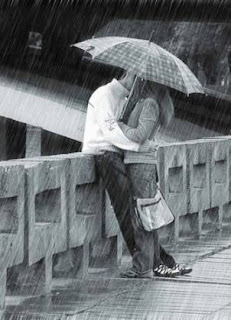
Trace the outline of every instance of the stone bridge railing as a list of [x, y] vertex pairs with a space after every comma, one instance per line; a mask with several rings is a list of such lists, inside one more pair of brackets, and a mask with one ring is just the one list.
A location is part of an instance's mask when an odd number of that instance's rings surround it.
[[[110, 202], [95, 174], [93, 157], [79, 153], [0, 162], [0, 247], [1, 253], [0, 268], [0, 305], [4, 307], [5, 296], [27, 292], [33, 294], [50, 291], [53, 277], [85, 277], [89, 266], [96, 267], [103, 264], [110, 266], [119, 264], [122, 254], [122, 241], [116, 220], [111, 209]], [[230, 199], [231, 195], [231, 187], [230, 183], [231, 173], [230, 153], [231, 149], [231, 138], [224, 137], [211, 140], [199, 140], [173, 144], [160, 147], [158, 157], [158, 166], [161, 189], [168, 203], [175, 215], [175, 222], [160, 231], [161, 237], [177, 241], [181, 237], [187, 235], [199, 236], [206, 230], [214, 228], [221, 228], [223, 222], [231, 217]]]

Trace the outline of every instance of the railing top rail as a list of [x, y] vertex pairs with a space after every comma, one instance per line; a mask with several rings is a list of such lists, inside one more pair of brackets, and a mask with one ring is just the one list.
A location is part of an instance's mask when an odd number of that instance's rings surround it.
[[[74, 152], [76, 153], [71, 153], [46, 156], [40, 156], [32, 158], [13, 159], [9, 160], [0, 161], [0, 166], [7, 166], [20, 165], [33, 166], [39, 163], [41, 163], [45, 161], [66, 160], [77, 159], [86, 158], [90, 159], [94, 156], [90, 154], [85, 154], [81, 152]], [[207, 137], [199, 139], [183, 141], [175, 142], [161, 142], [159, 143], [159, 147], [163, 148], [165, 147], [176, 146], [188, 145], [187, 146], [198, 144], [208, 143], [222, 141], [231, 141], [231, 135], [227, 136]]]
[[181, 145], [186, 145], [197, 144], [213, 142], [220, 141], [231, 141], [231, 136], [219, 136], [215, 137], [207, 137], [199, 139], [183, 141], [175, 142], [164, 142], [159, 144], [160, 147], [165, 147]]

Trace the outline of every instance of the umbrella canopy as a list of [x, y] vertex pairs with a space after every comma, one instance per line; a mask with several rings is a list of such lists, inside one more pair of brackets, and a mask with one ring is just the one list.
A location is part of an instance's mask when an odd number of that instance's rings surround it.
[[95, 38], [71, 45], [77, 47], [91, 54], [92, 58], [104, 63], [122, 68], [126, 70], [131, 70], [138, 76], [146, 80], [150, 80], [175, 89], [187, 94], [194, 93], [203, 93], [204, 91], [202, 86], [190, 69], [178, 58], [166, 50], [150, 41], [124, 37], [104, 37], [100, 38]]

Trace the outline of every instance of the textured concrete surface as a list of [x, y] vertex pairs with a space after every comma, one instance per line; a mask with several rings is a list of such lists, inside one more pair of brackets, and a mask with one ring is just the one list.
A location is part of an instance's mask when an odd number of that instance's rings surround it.
[[[120, 269], [103, 268], [90, 270], [86, 278], [81, 280], [73, 279], [61, 279], [53, 281], [53, 289], [51, 294], [41, 296], [25, 297], [7, 297], [6, 312], [2, 315], [3, 319], [53, 319], [65, 320], [106, 319], [148, 319], [152, 320], [167, 319], [175, 320], [182, 319], [231, 319], [231, 271], [230, 267], [231, 257], [231, 243], [230, 234], [231, 228], [228, 224], [220, 231], [216, 231], [205, 234], [199, 240], [193, 239], [183, 239], [178, 246], [167, 246], [179, 263], [190, 262], [193, 266], [193, 272], [189, 275], [179, 277], [175, 279], [154, 278], [153, 280], [135, 280], [120, 279], [119, 274]], [[130, 258], [125, 256], [123, 260], [122, 270], [130, 265]]]

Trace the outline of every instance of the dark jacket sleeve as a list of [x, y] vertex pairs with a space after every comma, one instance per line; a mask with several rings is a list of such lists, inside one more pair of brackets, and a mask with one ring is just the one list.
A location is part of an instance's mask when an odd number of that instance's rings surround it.
[[132, 128], [128, 125], [122, 123], [118, 123], [121, 128], [125, 136], [129, 139], [135, 142], [143, 144], [147, 139], [149, 139], [153, 131], [158, 124], [159, 114], [159, 107], [156, 101], [152, 99], [146, 99], [143, 103], [142, 110], [139, 117], [138, 124], [136, 128]]

